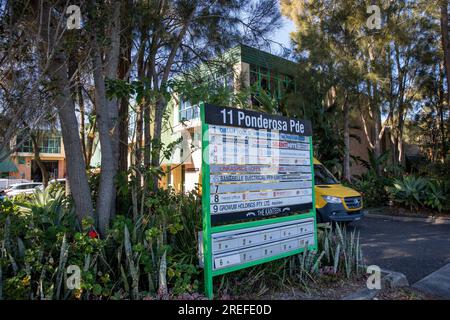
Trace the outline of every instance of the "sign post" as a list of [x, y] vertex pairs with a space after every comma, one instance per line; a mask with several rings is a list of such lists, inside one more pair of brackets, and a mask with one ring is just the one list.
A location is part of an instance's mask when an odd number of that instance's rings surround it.
[[317, 234], [315, 214], [314, 177], [311, 122], [252, 111], [205, 104], [201, 105], [202, 134], [202, 197], [203, 229], [201, 236], [200, 254], [204, 269], [206, 295], [211, 299], [213, 295], [213, 277], [241, 269], [300, 253], [305, 250], [317, 250]]

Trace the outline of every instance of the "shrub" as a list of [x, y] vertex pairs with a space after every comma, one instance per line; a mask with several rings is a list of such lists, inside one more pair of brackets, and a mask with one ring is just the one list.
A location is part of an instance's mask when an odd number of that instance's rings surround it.
[[357, 177], [348, 185], [361, 193], [363, 198], [364, 204], [367, 207], [374, 207], [387, 204], [388, 198], [388, 194], [385, 187], [391, 185], [391, 179], [383, 176], [377, 176], [374, 172], [370, 171], [359, 177]]
[[412, 212], [413, 208], [417, 210], [421, 206], [423, 206], [425, 198], [428, 181], [427, 179], [420, 177], [411, 176], [406, 176], [401, 179], [394, 179], [393, 186], [387, 188], [388, 191], [392, 200], [397, 203], [404, 206], [409, 207]]
[[429, 180], [425, 194], [424, 204], [428, 206], [433, 209], [437, 209], [440, 213], [444, 208], [449, 209], [449, 200], [448, 183], [445, 181], [435, 181], [431, 180], [430, 182]]
[[[160, 191], [147, 199], [145, 214], [134, 221], [128, 216], [119, 214], [113, 221], [108, 238], [100, 239], [95, 229], [93, 219], [87, 219], [80, 225], [76, 219], [70, 203], [60, 191], [54, 192], [48, 189], [26, 198], [19, 197], [13, 201], [7, 200], [0, 203], [0, 273], [4, 280], [0, 282], [0, 298], [15, 299], [138, 299], [148, 296], [157, 296], [160, 288], [167, 289], [162, 294], [167, 295], [185, 292], [195, 292], [199, 286], [200, 270], [195, 260], [197, 247], [195, 223], [202, 220], [197, 218], [199, 212], [199, 200], [193, 193], [186, 196], [175, 194], [172, 190]], [[81, 288], [72, 290], [66, 286], [66, 279], [71, 275], [66, 273], [67, 267], [73, 265], [81, 268]]]
[[[161, 190], [146, 199], [143, 214], [136, 217], [118, 214], [112, 223], [108, 237], [103, 239], [98, 237], [93, 219], [86, 219], [81, 224], [77, 222], [71, 204], [61, 191], [48, 189], [43, 192], [38, 192], [26, 199], [20, 197], [14, 201], [6, 200], [0, 203], [0, 273], [3, 279], [0, 283], [0, 298], [15, 299], [138, 299], [146, 297], [174, 297], [181, 294], [195, 294], [202, 286], [202, 272], [198, 265], [197, 254], [197, 232], [201, 226], [201, 204], [196, 192], [185, 195], [176, 193], [172, 190]], [[222, 293], [226, 288], [237, 295], [244, 291], [261, 294], [272, 288], [298, 284], [307, 289], [309, 282], [314, 282], [331, 267], [332, 274], [350, 277], [357, 272], [361, 257], [358, 236], [337, 228], [320, 231], [318, 252], [311, 251], [223, 276], [221, 286]], [[66, 283], [71, 274], [66, 272], [69, 266], [79, 266], [81, 274], [81, 288], [69, 288]]]

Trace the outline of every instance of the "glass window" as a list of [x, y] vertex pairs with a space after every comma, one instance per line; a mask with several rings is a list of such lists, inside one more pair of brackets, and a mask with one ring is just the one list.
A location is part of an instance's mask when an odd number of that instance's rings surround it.
[[320, 185], [337, 184], [339, 183], [335, 177], [322, 165], [314, 165], [314, 169], [315, 185]]
[[[26, 139], [20, 146], [18, 149], [18, 152], [30, 153], [33, 152], [33, 148], [32, 144], [31, 139]], [[20, 142], [22, 138], [18, 138], [18, 142]]]
[[[61, 137], [57, 136], [47, 136], [42, 139], [42, 141], [40, 147], [40, 152], [43, 153], [51, 153], [53, 154], [62, 152], [61, 151]], [[20, 147], [19, 146], [18, 152], [33, 153], [34, 151], [33, 145], [31, 139], [30, 140], [29, 138], [24, 141]], [[20, 142], [20, 137], [19, 140]]]
[[44, 137], [44, 138], [40, 147], [41, 154], [42, 153], [60, 153], [61, 138], [57, 136], [51, 136], [49, 137]]
[[182, 99], [180, 99], [180, 104], [179, 117], [180, 121], [183, 120], [190, 120], [199, 118], [200, 112], [199, 105], [192, 105], [189, 101], [185, 101]]

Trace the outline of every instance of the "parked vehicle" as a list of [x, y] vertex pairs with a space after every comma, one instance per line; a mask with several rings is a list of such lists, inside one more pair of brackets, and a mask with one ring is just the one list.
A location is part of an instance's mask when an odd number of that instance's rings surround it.
[[42, 183], [36, 182], [32, 182], [30, 183], [19, 183], [11, 185], [8, 189], [6, 189], [1, 193], [2, 197], [13, 197], [20, 194], [32, 194], [35, 190], [41, 186], [42, 186]]
[[3, 178], [1, 179], [0, 180], [0, 192], [5, 190], [11, 187], [12, 185], [20, 183], [31, 183], [32, 181], [24, 179], [17, 179]]
[[315, 199], [317, 218], [319, 222], [343, 222], [347, 223], [361, 219], [364, 215], [362, 195], [354, 189], [344, 186], [328, 171], [324, 165], [314, 158]]
[[[66, 179], [64, 178], [60, 179], [53, 179], [48, 182], [48, 186], [46, 187], [49, 187], [53, 185], [59, 185], [64, 188], [65, 188], [66, 183]], [[44, 186], [42, 184], [39, 188], [42, 190], [44, 190]]]

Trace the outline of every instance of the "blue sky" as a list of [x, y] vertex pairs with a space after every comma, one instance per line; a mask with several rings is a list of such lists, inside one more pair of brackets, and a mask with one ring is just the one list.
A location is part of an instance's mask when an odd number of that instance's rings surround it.
[[289, 48], [291, 47], [290, 42], [290, 35], [289, 37], [290, 32], [296, 31], [295, 30], [295, 24], [290, 20], [283, 16], [282, 17], [282, 22], [283, 26], [276, 32], [275, 32], [271, 38], [273, 40], [282, 43], [285, 47]]

